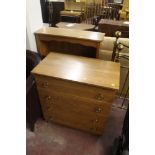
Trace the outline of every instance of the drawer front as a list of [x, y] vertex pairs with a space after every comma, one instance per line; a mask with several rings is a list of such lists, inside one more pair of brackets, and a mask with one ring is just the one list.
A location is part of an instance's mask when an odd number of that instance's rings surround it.
[[56, 91], [49, 91], [39, 88], [39, 94], [42, 107], [45, 120], [54, 122], [83, 130], [91, 132], [97, 134], [102, 134], [110, 109], [110, 105], [106, 103], [107, 104], [94, 103], [72, 96], [68, 94], [55, 92]]
[[114, 98], [115, 92], [114, 90], [106, 89], [105, 89], [98, 87], [86, 85], [79, 83], [77, 83], [69, 81], [62, 80], [44, 76], [38, 76], [38, 74], [35, 78], [37, 83], [37, 87], [39, 88], [43, 88], [51, 90], [52, 89], [58, 92], [65, 92], [71, 95], [79, 96], [84, 98], [91, 99], [95, 101], [104, 102], [102, 101], [108, 102], [112, 102]]
[[71, 127], [78, 129], [79, 129], [90, 132], [98, 134], [102, 134], [105, 126], [106, 119], [103, 117], [99, 117], [93, 116], [89, 117], [86, 115], [81, 114], [79, 115], [75, 113], [71, 112], [69, 113], [65, 113], [61, 111], [57, 112], [59, 111], [54, 111], [50, 114], [50, 118], [49, 116], [48, 121], [49, 121], [57, 123]]
[[81, 112], [86, 114], [102, 116], [102, 115], [106, 116], [109, 112], [111, 108], [111, 103], [103, 102], [95, 102], [92, 100], [87, 99], [80, 97], [65, 93], [57, 92], [54, 90], [45, 90], [41, 88], [38, 88], [39, 91], [40, 101], [44, 103], [43, 106], [47, 109], [54, 107], [61, 110], [66, 111], [66, 112], [70, 110], [75, 112], [77, 113], [81, 113]]
[[106, 90], [101, 88], [91, 86], [83, 85], [78, 83], [74, 83], [69, 81], [65, 81], [48, 77], [42, 76], [38, 76], [38, 75], [34, 78], [36, 79], [37, 87], [41, 103], [43, 114], [46, 121], [50, 121], [71, 127], [87, 131], [93, 133], [98, 134], [102, 134], [104, 129], [107, 118], [110, 112], [112, 101], [114, 97], [115, 92], [110, 90]]

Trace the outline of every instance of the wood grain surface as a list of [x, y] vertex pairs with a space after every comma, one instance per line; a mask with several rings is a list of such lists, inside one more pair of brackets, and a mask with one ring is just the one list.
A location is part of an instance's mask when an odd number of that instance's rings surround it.
[[75, 29], [78, 30], [91, 30], [95, 28], [95, 25], [89, 24], [79, 23], [81, 24], [75, 23], [70, 23], [64, 22], [60, 22], [56, 24], [56, 27], [61, 28]]
[[48, 27], [44, 27], [35, 32], [35, 34], [41, 34], [53, 36], [59, 36], [63, 37], [61, 36], [68, 38], [68, 37], [70, 38], [74, 38], [78, 39], [77, 38], [85, 40], [92, 40], [98, 42], [99, 42], [103, 41], [105, 33], [104, 35], [104, 33], [96, 32], [86, 31], [80, 30], [70, 29], [62, 28]]
[[83, 57], [70, 55], [62, 54], [52, 52], [48, 54], [48, 55], [43, 61], [32, 70], [32, 73], [62, 79], [81, 83], [105, 88], [118, 90], [119, 88], [120, 74], [120, 64], [118, 63], [96, 59]]
[[57, 53], [51, 52], [48, 56], [41, 61], [32, 71], [35, 77], [36, 82], [42, 109], [44, 118], [46, 121], [53, 122], [70, 127], [86, 131], [91, 133], [98, 134], [102, 134], [111, 109], [112, 102], [114, 98], [116, 90], [118, 90], [119, 86], [119, 80], [120, 64], [118, 63], [96, 59]]

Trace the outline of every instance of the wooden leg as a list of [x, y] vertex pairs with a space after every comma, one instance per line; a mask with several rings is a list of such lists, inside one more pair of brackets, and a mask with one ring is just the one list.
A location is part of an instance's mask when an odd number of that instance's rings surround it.
[[100, 43], [98, 43], [96, 49], [96, 58], [99, 59], [99, 53], [100, 47]]

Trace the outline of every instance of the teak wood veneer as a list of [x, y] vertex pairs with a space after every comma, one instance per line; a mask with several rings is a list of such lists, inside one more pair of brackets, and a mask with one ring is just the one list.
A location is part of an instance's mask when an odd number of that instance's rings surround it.
[[[71, 29], [63, 28], [48, 27], [44, 27], [34, 33], [35, 35], [37, 47], [37, 49], [41, 56], [48, 56], [46, 55], [50, 52], [48, 46], [49, 46], [48, 43], [52, 41], [64, 42], [69, 43], [78, 44], [82, 45], [96, 48], [96, 58], [100, 57], [99, 56], [99, 53], [100, 43], [103, 41], [105, 33], [87, 31]], [[61, 45], [62, 44], [58, 45], [61, 46]], [[62, 50], [63, 52], [63, 49]]]
[[120, 64], [118, 63], [96, 59], [70, 55], [68, 55], [51, 52], [43, 61], [32, 70], [33, 75], [34, 74], [40, 99], [44, 117], [46, 121], [50, 121], [71, 127], [79, 129], [90, 132], [96, 134], [102, 134], [106, 122], [111, 109], [111, 105], [114, 98], [115, 92], [119, 89], [120, 71]]

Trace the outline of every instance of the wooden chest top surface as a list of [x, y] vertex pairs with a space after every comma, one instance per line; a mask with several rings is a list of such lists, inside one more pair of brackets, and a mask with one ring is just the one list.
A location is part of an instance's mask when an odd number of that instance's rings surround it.
[[95, 86], [100, 87], [117, 90], [119, 89], [120, 73], [120, 64], [118, 63], [96, 59], [83, 57], [56, 53], [52, 52], [47, 55], [47, 57], [42, 60], [32, 71], [33, 74], [43, 75], [60, 79], [72, 81], [81, 83]]
[[103, 41], [105, 35], [104, 33], [96, 32], [87, 31], [81, 30], [70, 29], [64, 28], [46, 27], [44, 27], [35, 32], [35, 34], [39, 34], [43, 35], [54, 36], [62, 37], [71, 38], [77, 39], [88, 40], [96, 42], [99, 42]]

